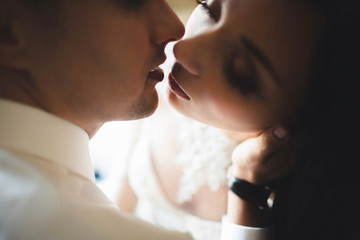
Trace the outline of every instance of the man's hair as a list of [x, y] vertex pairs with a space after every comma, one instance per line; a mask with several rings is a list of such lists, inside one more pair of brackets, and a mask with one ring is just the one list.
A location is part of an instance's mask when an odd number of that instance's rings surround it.
[[31, 10], [36, 12], [40, 12], [46, 10], [50, 8], [54, 8], [56, 5], [58, 1], [59, 0], [0, 0], [1, 1], [15, 1], [19, 3], [23, 6]]
[[44, 6], [44, 4], [48, 4], [50, 2], [55, 2], [55, 0], [15, 0], [21, 3], [22, 5], [34, 8], [38, 8], [42, 6]]

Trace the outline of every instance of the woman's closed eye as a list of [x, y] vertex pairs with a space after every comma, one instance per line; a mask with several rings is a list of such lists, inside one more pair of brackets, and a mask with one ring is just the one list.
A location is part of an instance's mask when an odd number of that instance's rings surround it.
[[196, 0], [196, 1], [206, 12], [210, 18], [216, 22], [220, 19], [215, 15], [214, 11], [210, 8], [210, 7], [207, 0]]
[[225, 75], [230, 85], [241, 92], [244, 95], [248, 95], [254, 93], [258, 90], [258, 86], [257, 75], [252, 62], [246, 55], [238, 56], [233, 55], [225, 65], [224, 69]]

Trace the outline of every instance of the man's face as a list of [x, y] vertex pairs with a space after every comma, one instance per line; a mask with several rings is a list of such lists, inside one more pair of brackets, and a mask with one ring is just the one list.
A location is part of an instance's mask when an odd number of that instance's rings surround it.
[[60, 11], [54, 19], [54, 27], [33, 16], [24, 30], [27, 41], [27, 56], [29, 60], [29, 68], [33, 83], [32, 90], [33, 98], [42, 104], [44, 108], [81, 126], [103, 123], [107, 121], [118, 120], [127, 120], [145, 117], [153, 113], [157, 106], [158, 97], [154, 86], [162, 79], [161, 72], [149, 73], [165, 61], [164, 48], [168, 42], [182, 37], [184, 30], [182, 24], [164, 0], [144, 0], [140, 1], [128, 0], [60, 0]]

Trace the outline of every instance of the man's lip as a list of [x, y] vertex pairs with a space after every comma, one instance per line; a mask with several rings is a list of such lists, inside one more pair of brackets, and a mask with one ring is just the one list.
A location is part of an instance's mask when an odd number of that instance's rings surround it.
[[154, 80], [158, 82], [159, 82], [163, 81], [165, 74], [164, 76], [164, 71], [162, 69], [158, 68], [155, 69], [150, 71], [148, 75], [148, 79]]
[[174, 73], [170, 73], [169, 76], [169, 81], [168, 81], [170, 89], [174, 94], [185, 99], [186, 100], [191, 100], [189, 96], [187, 94], [182, 88], [176, 80], [176, 79], [173, 74]]

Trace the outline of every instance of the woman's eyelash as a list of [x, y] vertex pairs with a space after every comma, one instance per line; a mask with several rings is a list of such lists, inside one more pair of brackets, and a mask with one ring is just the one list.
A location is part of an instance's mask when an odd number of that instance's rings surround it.
[[240, 91], [244, 96], [254, 93], [258, 90], [258, 82], [253, 69], [253, 64], [249, 63], [246, 69], [240, 71], [235, 69], [235, 68], [233, 63], [235, 58], [233, 55], [229, 60], [224, 66], [225, 73], [226, 77], [230, 84], [232, 86]]
[[212, 11], [207, 3], [207, 1], [205, 0], [196, 0], [197, 3], [202, 6], [202, 8], [206, 11], [210, 18], [216, 21], [218, 20], [214, 13]]
[[232, 68], [230, 71], [229, 69], [227, 73], [227, 78], [231, 86], [240, 91], [243, 95], [247, 96], [252, 93], [256, 92], [257, 88], [258, 88], [256, 79], [251, 76], [238, 76]]

